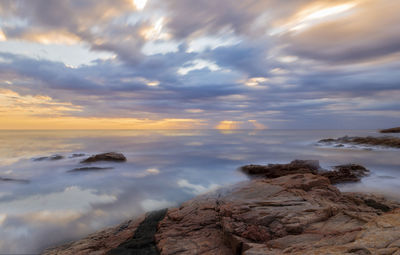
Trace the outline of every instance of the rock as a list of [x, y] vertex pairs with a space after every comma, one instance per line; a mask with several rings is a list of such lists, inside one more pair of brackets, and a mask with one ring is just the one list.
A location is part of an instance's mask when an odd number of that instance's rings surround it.
[[85, 153], [74, 153], [69, 157], [72, 158], [82, 157], [86, 155]]
[[335, 166], [333, 171], [328, 171], [319, 173], [320, 175], [328, 178], [332, 184], [334, 184], [346, 182], [356, 182], [360, 181], [361, 177], [367, 176], [369, 174], [369, 170], [362, 166], [357, 164], [346, 164], [348, 165], [343, 165]]
[[295, 160], [287, 164], [279, 164], [257, 165], [250, 165], [242, 166], [240, 169], [247, 174], [251, 176], [261, 177], [268, 178], [275, 178], [286, 175], [290, 174], [303, 173], [312, 173], [316, 174], [320, 168], [319, 161], [317, 160]]
[[165, 209], [149, 213], [146, 217], [140, 224], [137, 228], [132, 238], [127, 240], [114, 249], [112, 249], [105, 254], [110, 255], [123, 255], [125, 254], [150, 255], [154, 254], [155, 255], [159, 254], [156, 245], [154, 236], [157, 231], [157, 227], [159, 222], [164, 218], [167, 210]]
[[10, 182], [23, 183], [27, 183], [31, 182], [29, 180], [21, 179], [17, 179], [2, 177], [0, 177], [0, 181], [5, 182]]
[[248, 165], [241, 167], [241, 170], [250, 176], [260, 177], [267, 178], [275, 178], [283, 176], [290, 174], [299, 174], [310, 173], [320, 175], [328, 178], [332, 184], [336, 184], [346, 182], [355, 182], [360, 181], [361, 177], [367, 176], [369, 174], [369, 170], [362, 166], [357, 164], [351, 164], [335, 166], [333, 171], [323, 170], [320, 166], [318, 160], [295, 160], [287, 164], [270, 164], [265, 166], [263, 165]]
[[46, 255], [74, 255], [101, 254], [105, 254], [114, 248], [116, 248], [122, 243], [128, 240], [136, 230], [140, 224], [145, 218], [144, 215], [136, 219], [125, 222], [115, 227], [106, 229], [92, 234], [87, 237], [77, 241], [62, 245], [57, 247], [47, 249], [41, 254]]
[[[275, 255], [292, 254], [296, 255], [309, 254], [400, 254], [400, 208], [400, 204], [371, 194], [357, 193], [341, 193], [327, 177], [312, 173], [296, 173], [273, 178], [259, 178], [197, 197], [184, 203], [178, 208], [151, 213], [127, 224], [103, 231], [76, 242], [52, 249], [46, 250], [44, 254], [70, 255], [68, 254], [151, 254], [174, 255], [208, 254], [221, 255], [241, 254], [250, 255], [271, 254]], [[259, 174], [272, 173], [282, 168], [287, 172], [294, 172], [298, 169], [308, 169], [307, 171], [318, 171], [319, 166], [316, 162], [294, 161], [289, 164], [266, 166], [267, 171], [255, 171]], [[358, 177], [363, 175], [367, 170], [361, 166], [352, 164], [334, 167], [339, 175], [343, 172], [349, 172]], [[300, 166], [294, 169], [294, 165]]]
[[52, 160], [59, 160], [64, 158], [64, 156], [57, 154], [49, 156], [34, 158], [33, 157], [33, 161], [37, 161]]
[[[351, 250], [355, 252], [370, 252], [370, 254], [379, 254], [374, 240], [368, 243], [360, 240], [367, 240], [363, 237], [368, 231], [368, 221], [381, 221], [378, 217], [386, 217], [382, 210], [372, 207], [361, 199], [364, 195], [354, 193], [344, 194], [330, 184], [329, 180], [324, 177], [308, 173], [288, 175], [272, 179], [256, 179], [237, 187], [230, 191], [218, 194], [199, 197], [185, 203], [179, 208], [168, 210], [167, 216], [161, 221], [156, 235], [157, 245], [162, 255], [182, 254], [245, 254], [249, 255], [264, 254], [330, 254], [330, 250], [339, 252], [333, 254], [345, 254]], [[369, 195], [369, 198], [393, 210], [400, 205]], [[397, 230], [391, 229], [392, 236], [387, 240], [400, 243], [400, 234], [394, 234]], [[377, 230], [386, 232], [387, 225], [382, 224]], [[390, 245], [386, 240], [385, 245], [380, 251]], [[399, 223], [392, 218], [394, 227]], [[396, 246], [395, 251], [400, 252], [400, 248]]]
[[113, 169], [113, 167], [80, 167], [82, 168], [77, 168], [67, 171], [70, 172], [82, 172], [91, 171], [108, 170]]
[[393, 128], [380, 130], [380, 133], [400, 133], [400, 127], [397, 127]]
[[105, 153], [94, 155], [80, 162], [83, 163], [89, 163], [101, 161], [107, 161], [122, 162], [126, 161], [126, 157], [121, 153], [112, 152], [106, 153]]
[[375, 137], [370, 136], [366, 137], [353, 137], [345, 136], [335, 139], [330, 138], [328, 139], [323, 139], [319, 141], [318, 142], [318, 143], [323, 144], [329, 144], [327, 145], [338, 144], [335, 146], [342, 144], [347, 144], [371, 146], [379, 146], [396, 148], [400, 148], [400, 138], [398, 137], [389, 136]]

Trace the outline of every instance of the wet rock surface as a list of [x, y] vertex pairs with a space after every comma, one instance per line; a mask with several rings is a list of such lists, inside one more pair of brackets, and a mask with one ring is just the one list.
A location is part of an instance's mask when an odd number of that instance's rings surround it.
[[[182, 204], [179, 208], [172, 208], [165, 211], [151, 213], [131, 222], [124, 227], [120, 226], [103, 231], [71, 244], [48, 250], [44, 254], [161, 254], [165, 255], [202, 254], [228, 255], [235, 254], [255, 255], [260, 254], [380, 254], [400, 254], [400, 213], [399, 204], [371, 194], [357, 193], [343, 193], [331, 184], [332, 180], [322, 175], [319, 165], [314, 161], [294, 161], [284, 166], [272, 165], [266, 166], [268, 175], [274, 172], [276, 168], [285, 169], [291, 174], [270, 178], [258, 178], [200, 196]], [[349, 172], [359, 178], [368, 171], [360, 165], [342, 165], [334, 168], [338, 175], [343, 172]], [[296, 173], [294, 166], [309, 172]], [[262, 171], [256, 170], [257, 174], [266, 174]]]
[[396, 128], [392, 128], [380, 130], [380, 133], [400, 133], [400, 127], [394, 127]]
[[325, 139], [318, 141], [319, 144], [329, 145], [333, 145], [336, 147], [342, 147], [344, 146], [339, 146], [337, 145], [350, 144], [357, 145], [376, 146], [389, 147], [396, 148], [400, 148], [400, 138], [391, 136], [374, 137], [370, 136], [366, 137], [353, 137], [346, 136], [335, 139], [331, 138]]
[[103, 161], [123, 162], [127, 161], [126, 160], [126, 157], [121, 153], [111, 152], [107, 152], [109, 153], [105, 153], [94, 155], [80, 162], [83, 163], [89, 163]]

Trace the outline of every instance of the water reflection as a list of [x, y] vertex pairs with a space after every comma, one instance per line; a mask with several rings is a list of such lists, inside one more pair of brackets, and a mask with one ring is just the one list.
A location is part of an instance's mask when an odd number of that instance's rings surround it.
[[[323, 168], [349, 162], [363, 164], [372, 170], [372, 175], [364, 179], [362, 183], [340, 186], [344, 190], [375, 191], [398, 198], [399, 190], [400, 159], [397, 151], [375, 151], [349, 150], [337, 148], [323, 148], [314, 146], [315, 141], [323, 138], [347, 135], [379, 135], [372, 131], [236, 131], [224, 133], [210, 130], [159, 130], [150, 132], [146, 131], [0, 131], [0, 178], [31, 180], [29, 183], [0, 182], [0, 253], [35, 253], [46, 247], [79, 238], [104, 227], [113, 225], [147, 211], [175, 205], [196, 195], [221, 186], [247, 179], [235, 169], [239, 166], [250, 163], [285, 163], [294, 159], [319, 159]], [[88, 155], [110, 151], [123, 152], [129, 161], [125, 163], [98, 162], [83, 166], [91, 167], [94, 171], [68, 171], [83, 167], [79, 162], [83, 159], [71, 155], [84, 153]], [[55, 154], [63, 155], [63, 159], [35, 161], [31, 158], [50, 156]], [[104, 168], [110, 168], [106, 171], [97, 171]]]

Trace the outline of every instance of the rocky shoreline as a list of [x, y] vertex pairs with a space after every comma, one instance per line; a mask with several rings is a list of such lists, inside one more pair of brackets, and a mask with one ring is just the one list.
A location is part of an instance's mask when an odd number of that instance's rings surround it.
[[392, 128], [380, 130], [380, 133], [400, 133], [400, 127], [394, 127], [396, 128]]
[[326, 145], [330, 145], [336, 147], [346, 147], [343, 145], [360, 145], [372, 147], [377, 146], [391, 148], [400, 148], [400, 138], [398, 137], [388, 136], [374, 137], [370, 136], [366, 137], [357, 137], [343, 136], [345, 137], [335, 138], [337, 139], [331, 138], [323, 139], [318, 141], [318, 144]]
[[107, 254], [111, 255], [130, 254], [241, 254], [249, 255], [264, 254], [389, 254], [396, 255], [400, 254], [400, 208], [400, 204], [372, 194], [340, 192], [331, 182], [338, 183], [344, 181], [357, 181], [369, 171], [358, 165], [345, 165], [330, 172], [320, 168], [317, 161], [305, 161], [295, 160], [288, 164], [275, 164], [264, 166], [251, 165], [242, 167], [243, 171], [254, 177], [252, 180], [197, 197], [183, 204], [178, 208], [172, 208], [150, 213], [112, 228], [98, 232], [78, 241], [45, 250], [43, 254], [56, 254], [60, 255], [73, 254]]

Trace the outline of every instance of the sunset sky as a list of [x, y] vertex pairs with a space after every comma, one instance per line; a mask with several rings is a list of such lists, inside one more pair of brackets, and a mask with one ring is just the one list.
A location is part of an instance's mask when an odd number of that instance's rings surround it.
[[253, 129], [373, 129], [400, 126], [400, 1], [394, 0], [289, 0], [217, 0], [24, 0], [0, 0], [0, 129], [161, 129], [182, 128]]

